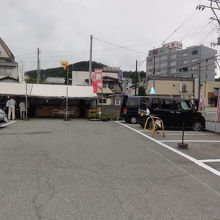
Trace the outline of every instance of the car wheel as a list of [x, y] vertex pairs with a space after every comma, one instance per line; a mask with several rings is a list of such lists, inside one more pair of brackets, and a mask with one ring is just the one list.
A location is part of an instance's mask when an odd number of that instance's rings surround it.
[[201, 122], [197, 121], [193, 123], [192, 127], [193, 131], [202, 131], [203, 129], [203, 124]]
[[135, 117], [131, 117], [130, 121], [132, 124], [136, 124], [137, 122], [137, 118]]

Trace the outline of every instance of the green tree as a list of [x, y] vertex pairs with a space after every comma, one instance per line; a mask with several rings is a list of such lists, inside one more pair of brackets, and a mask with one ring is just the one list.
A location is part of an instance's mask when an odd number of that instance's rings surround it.
[[146, 96], [146, 91], [144, 87], [145, 86], [140, 86], [138, 89], [138, 96]]

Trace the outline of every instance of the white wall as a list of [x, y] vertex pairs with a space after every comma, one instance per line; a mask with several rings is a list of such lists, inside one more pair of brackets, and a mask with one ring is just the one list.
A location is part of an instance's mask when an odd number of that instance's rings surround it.
[[[85, 82], [85, 79], [89, 79], [89, 72], [83, 71], [72, 71], [72, 85], [82, 85], [84, 86], [89, 84]], [[110, 77], [117, 78], [117, 73], [103, 72], [103, 76], [108, 76]]]

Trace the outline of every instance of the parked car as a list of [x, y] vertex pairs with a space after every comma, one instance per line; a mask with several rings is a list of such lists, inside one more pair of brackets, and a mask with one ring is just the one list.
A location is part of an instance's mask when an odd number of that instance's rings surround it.
[[1, 109], [0, 110], [0, 125], [2, 123], [6, 123], [8, 121], [6, 113]]
[[131, 96], [125, 95], [122, 102], [120, 115], [127, 123], [131, 123], [134, 124], [138, 122], [138, 110], [140, 106], [140, 96]]
[[144, 127], [146, 120], [149, 115], [145, 112], [149, 111], [151, 116], [152, 115], [158, 117], [159, 117], [163, 120], [165, 129], [169, 129], [172, 128], [177, 129], [181, 129], [183, 126], [183, 119], [184, 121], [184, 128], [196, 131], [200, 131], [204, 129], [205, 127], [205, 120], [201, 113], [196, 111], [195, 107], [194, 106], [190, 100], [177, 98], [167, 97], [150, 96], [148, 97], [142, 97], [140, 101], [140, 107], [138, 113], [138, 120], [142, 127]]

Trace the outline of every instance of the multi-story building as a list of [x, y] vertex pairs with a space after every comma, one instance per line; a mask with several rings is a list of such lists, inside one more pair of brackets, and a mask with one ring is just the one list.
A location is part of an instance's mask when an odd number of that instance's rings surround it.
[[0, 79], [6, 78], [18, 79], [18, 65], [16, 61], [15, 63], [15, 58], [13, 54], [3, 40], [0, 37]]
[[186, 77], [199, 78], [200, 82], [207, 81], [214, 81], [216, 73], [215, 70], [216, 66], [215, 64], [216, 56], [217, 51], [211, 48], [209, 48], [203, 45], [194, 46], [186, 48], [187, 49], [182, 49], [182, 43], [177, 41], [162, 45], [164, 46], [160, 48], [150, 50], [147, 58], [147, 75], [152, 76], [175, 77]]

